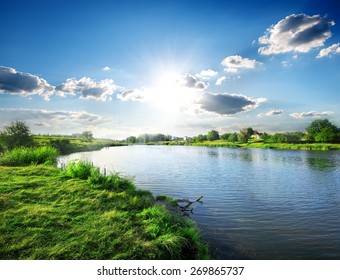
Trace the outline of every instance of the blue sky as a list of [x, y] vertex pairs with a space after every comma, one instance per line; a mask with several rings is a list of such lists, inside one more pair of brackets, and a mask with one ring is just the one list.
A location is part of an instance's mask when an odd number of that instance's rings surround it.
[[252, 127], [257, 130], [270, 132], [285, 131], [304, 131], [310, 122], [318, 118], [326, 118], [340, 127], [340, 62], [340, 8], [336, 0], [266, 1], [175, 1], [128, 0], [96, 1], [11, 0], [1, 2], [0, 19], [0, 128], [14, 120], [25, 120], [34, 133], [68, 134], [90, 130], [98, 137], [122, 138], [143, 133], [163, 133], [178, 136], [191, 136], [217, 129], [221, 133], [238, 131], [244, 127]]

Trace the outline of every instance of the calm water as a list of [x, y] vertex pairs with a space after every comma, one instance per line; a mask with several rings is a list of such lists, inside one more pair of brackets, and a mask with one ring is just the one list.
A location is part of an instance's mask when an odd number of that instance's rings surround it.
[[79, 159], [91, 161], [97, 166], [126, 175], [133, 176], [137, 187], [151, 190], [155, 195], [164, 194], [178, 198], [186, 198], [193, 200], [202, 195], [204, 204], [196, 204], [192, 217], [198, 224], [215, 257], [222, 259], [340, 259], [340, 152], [332, 152], [281, 151], [261, 149], [237, 149], [175, 146], [128, 146], [107, 148], [100, 151], [79, 153], [65, 157], [61, 160]]

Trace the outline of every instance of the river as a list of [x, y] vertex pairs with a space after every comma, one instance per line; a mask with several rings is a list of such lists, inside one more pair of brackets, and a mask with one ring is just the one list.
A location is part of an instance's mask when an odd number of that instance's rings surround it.
[[177, 198], [188, 198], [192, 201], [203, 195], [203, 204], [195, 203], [192, 217], [201, 230], [204, 240], [208, 242], [214, 259], [260, 259], [264, 260], [303, 259], [340, 259], [340, 153], [336, 151], [299, 151], [256, 149], [238, 149], [178, 146], [137, 146], [129, 146], [105, 148], [99, 151], [77, 153], [59, 158], [61, 163], [76, 159], [90, 161], [103, 170], [118, 172], [123, 175], [132, 176], [138, 187], [152, 191], [154, 195], [163, 194]]

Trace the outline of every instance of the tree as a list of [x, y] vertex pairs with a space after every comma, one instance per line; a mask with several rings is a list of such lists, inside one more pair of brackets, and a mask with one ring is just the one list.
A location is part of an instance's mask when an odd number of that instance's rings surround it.
[[267, 133], [265, 132], [264, 132], [261, 137], [264, 142], [265, 142], [269, 141], [271, 136]]
[[227, 140], [230, 142], [237, 142], [238, 138], [238, 137], [237, 133], [234, 133], [230, 134], [230, 135]]
[[90, 142], [92, 142], [93, 138], [93, 133], [90, 131], [85, 131], [83, 132], [82, 133], [82, 137], [85, 141]]
[[247, 143], [251, 136], [253, 135], [254, 131], [250, 126], [249, 128], [245, 128], [240, 130], [240, 132], [238, 136], [239, 141], [242, 142]]
[[137, 143], [137, 138], [134, 136], [130, 136], [126, 138], [126, 142], [129, 144], [133, 144]]
[[219, 134], [216, 130], [212, 130], [208, 132], [207, 136], [207, 140], [211, 141], [218, 140], [219, 138]]
[[232, 133], [225, 133], [221, 135], [220, 134], [220, 138], [223, 140], [227, 141], [231, 134]]
[[316, 120], [311, 123], [306, 129], [307, 133], [307, 139], [311, 141], [322, 142], [333, 142], [337, 140], [338, 128], [334, 125], [327, 119], [319, 119], [321, 120]]
[[14, 121], [16, 122], [11, 122], [11, 124], [7, 126], [6, 125], [1, 133], [0, 131], [0, 146], [1, 146], [3, 150], [10, 150], [16, 147], [27, 146], [33, 146], [34, 142], [29, 128], [26, 124], [25, 122], [19, 121]]
[[207, 136], [205, 135], [199, 134], [199, 135], [193, 138], [194, 142], [202, 142], [206, 140], [207, 140]]

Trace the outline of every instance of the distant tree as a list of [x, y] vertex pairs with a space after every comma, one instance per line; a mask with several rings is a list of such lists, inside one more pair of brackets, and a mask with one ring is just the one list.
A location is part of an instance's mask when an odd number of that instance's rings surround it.
[[133, 144], [137, 143], [137, 138], [134, 136], [130, 136], [126, 138], [126, 143], [131, 144]]
[[208, 132], [207, 136], [207, 140], [212, 141], [217, 140], [221, 137], [219, 137], [219, 133], [215, 130], [212, 130]]
[[267, 142], [270, 138], [271, 137], [268, 133], [264, 132], [261, 137], [261, 139], [265, 142]]
[[237, 142], [238, 141], [238, 137], [237, 133], [234, 133], [230, 134], [230, 135], [227, 140], [230, 142]]
[[205, 135], [200, 134], [197, 136], [193, 137], [193, 142], [197, 142], [196, 143], [205, 141], [206, 139], [207, 141], [207, 136]]
[[241, 142], [247, 143], [251, 136], [253, 135], [254, 131], [250, 126], [249, 128], [247, 128], [241, 129], [239, 134], [238, 135], [238, 140]]
[[150, 142], [150, 136], [147, 134], [141, 134], [143, 135], [139, 135], [137, 138], [137, 142], [140, 143], [145, 143]]
[[321, 120], [316, 120], [311, 123], [306, 129], [307, 133], [307, 138], [309, 141], [322, 142], [335, 142], [337, 139], [338, 132], [338, 128], [334, 125], [327, 119], [319, 119]]
[[270, 137], [270, 141], [268, 142], [279, 143], [287, 143], [288, 141], [287, 135], [284, 133], [276, 133]]
[[2, 148], [2, 150], [10, 150], [16, 147], [27, 146], [33, 146], [34, 142], [33, 137], [28, 126], [27, 126], [25, 122], [19, 121], [14, 121], [16, 122], [11, 122], [11, 124], [7, 126], [4, 127], [3, 131], [0, 132], [0, 145]]
[[227, 141], [228, 141], [229, 136], [230, 138], [231, 133], [225, 133], [221, 135], [220, 134], [220, 139]]
[[94, 140], [93, 135], [94, 134], [90, 131], [84, 131], [83, 133], [82, 131], [82, 135], [81, 133], [83, 139], [88, 142], [92, 142], [93, 138]]
[[160, 142], [165, 141], [165, 135], [163, 134], [151, 134], [149, 137], [149, 141], [152, 142]]

